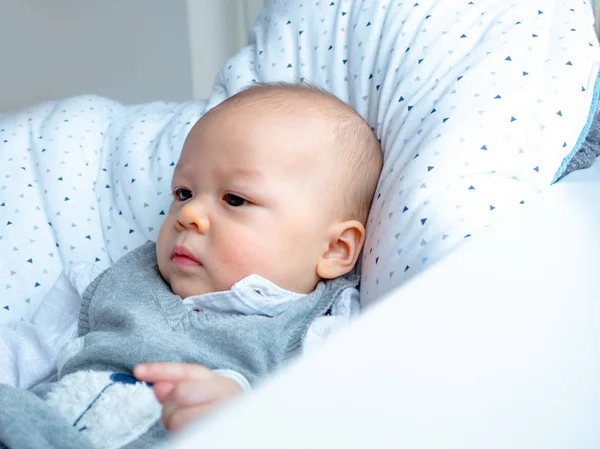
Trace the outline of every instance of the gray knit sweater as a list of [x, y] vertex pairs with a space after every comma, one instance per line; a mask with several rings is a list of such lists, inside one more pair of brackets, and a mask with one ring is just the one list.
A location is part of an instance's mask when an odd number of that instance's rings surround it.
[[173, 293], [158, 271], [155, 243], [149, 242], [125, 256], [91, 283], [83, 295], [79, 329], [80, 335], [85, 336], [83, 349], [62, 367], [59, 377], [84, 369], [130, 373], [136, 364], [158, 361], [199, 363], [211, 369], [229, 369], [240, 373], [252, 384], [278, 367], [300, 349], [306, 332], [314, 320], [328, 311], [334, 299], [343, 289], [356, 286], [356, 278], [342, 278], [320, 283], [314, 292], [290, 305], [286, 311], [275, 317], [256, 315], [233, 315], [206, 311], [197, 313], [182, 304], [182, 298]]
[[32, 392], [0, 385], [0, 448], [137, 449], [151, 447], [167, 434], [160, 421], [160, 406], [146, 384], [137, 382], [131, 375], [136, 364], [159, 361], [198, 363], [211, 369], [230, 370], [242, 374], [252, 385], [275, 370], [298, 352], [307, 331], [314, 320], [327, 312], [342, 289], [356, 286], [357, 278], [351, 277], [320, 283], [314, 292], [290, 303], [283, 312], [275, 316], [230, 314], [207, 311], [195, 312], [183, 303], [182, 298], [174, 294], [159, 274], [154, 243], [149, 242], [128, 254], [92, 282], [83, 295], [78, 338], [67, 348], [59, 369], [59, 381], [37, 386]]

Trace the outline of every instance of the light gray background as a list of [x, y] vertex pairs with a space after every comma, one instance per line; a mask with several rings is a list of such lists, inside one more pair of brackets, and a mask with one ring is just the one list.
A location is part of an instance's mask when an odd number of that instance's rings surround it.
[[158, 100], [171, 100], [178, 101], [208, 96], [218, 68], [245, 42], [249, 28], [262, 4], [262, 0], [0, 0], [0, 112], [5, 112], [41, 101], [57, 99], [79, 94], [91, 93], [109, 97], [125, 103], [137, 103]]

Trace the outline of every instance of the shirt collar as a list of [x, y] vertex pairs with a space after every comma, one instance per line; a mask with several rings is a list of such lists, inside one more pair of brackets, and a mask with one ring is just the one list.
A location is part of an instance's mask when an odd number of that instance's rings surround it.
[[291, 292], [279, 287], [258, 275], [252, 274], [233, 285], [231, 289], [227, 291], [215, 292], [192, 296], [185, 298], [183, 303], [202, 310], [233, 314], [277, 316], [283, 312], [293, 303], [308, 295]]

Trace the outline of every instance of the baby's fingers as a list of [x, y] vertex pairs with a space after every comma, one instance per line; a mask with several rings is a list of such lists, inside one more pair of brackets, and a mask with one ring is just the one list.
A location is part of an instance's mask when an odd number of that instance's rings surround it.
[[157, 400], [162, 404], [165, 400], [171, 393], [175, 387], [175, 384], [168, 382], [157, 382], [153, 384], [153, 390]]
[[162, 420], [163, 424], [168, 431], [173, 432], [177, 431], [186, 425], [206, 415], [210, 410], [213, 404], [207, 403], [207, 404], [175, 409], [163, 409], [162, 416]]
[[199, 418], [208, 413], [210, 409], [214, 406], [217, 398], [213, 389], [205, 385], [205, 382], [199, 381], [187, 381], [175, 385], [171, 392], [163, 401], [162, 418], [165, 428], [170, 431], [175, 431], [191, 421]]
[[199, 380], [205, 380], [210, 379], [213, 375], [211, 370], [201, 365], [181, 363], [150, 363], [136, 366], [133, 371], [134, 375], [138, 380], [150, 383], [163, 382], [177, 383], [183, 381], [192, 379]]
[[212, 402], [220, 398], [221, 390], [215, 387], [214, 382], [210, 382], [191, 380], [178, 383], [174, 385], [166, 398], [162, 401], [164, 409], [177, 408], [182, 408], [190, 406], [196, 406]]

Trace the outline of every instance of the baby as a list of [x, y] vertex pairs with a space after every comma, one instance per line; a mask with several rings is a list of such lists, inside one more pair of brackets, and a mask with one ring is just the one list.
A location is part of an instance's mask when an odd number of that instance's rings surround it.
[[36, 386], [33, 392], [0, 386], [0, 447], [29, 447], [126, 448], [148, 447], [166, 434], [160, 416], [167, 428], [176, 429], [227, 398], [249, 388], [298, 353], [310, 324], [329, 311], [335, 298], [358, 282], [350, 273], [358, 258], [365, 238], [365, 224], [382, 165], [382, 153], [378, 141], [366, 122], [350, 107], [330, 94], [302, 84], [255, 85], [211, 109], [193, 126], [185, 143], [172, 180], [173, 201], [155, 243], [148, 242], [122, 258], [92, 282], [83, 295], [78, 339], [68, 345], [58, 360], [59, 381]]

